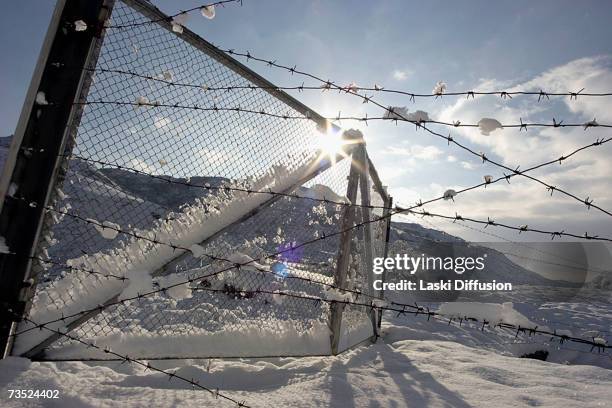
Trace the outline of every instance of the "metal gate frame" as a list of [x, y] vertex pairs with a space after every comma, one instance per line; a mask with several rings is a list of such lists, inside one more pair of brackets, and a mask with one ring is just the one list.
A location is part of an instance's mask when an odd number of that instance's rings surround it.
[[[31, 276], [32, 258], [41, 252], [41, 242], [46, 230], [53, 224], [52, 217], [43, 209], [54, 202], [57, 185], [62, 182], [81, 118], [83, 106], [74, 103], [86, 101], [93, 73], [103, 41], [105, 24], [112, 12], [115, 0], [58, 0], [31, 82], [0, 182], [0, 236], [5, 237], [7, 245], [14, 254], [0, 254], [0, 278], [3, 283], [0, 293], [0, 346], [5, 357], [11, 353], [13, 335], [21, 316], [27, 316], [36, 287], [36, 276]], [[338, 127], [285, 92], [277, 89], [267, 80], [186, 28], [180, 38], [253, 83], [284, 103], [313, 120], [319, 128], [340, 131]], [[388, 203], [390, 199], [380, 181], [362, 140], [358, 143], [350, 143], [345, 150], [346, 157], [352, 157], [347, 196], [354, 203], [359, 183], [363, 205], [369, 205], [369, 174], [374, 181], [374, 187]], [[145, 0], [119, 0], [171, 32], [170, 18]], [[346, 276], [350, 246], [350, 234], [342, 237], [341, 252], [335, 282], [342, 287]], [[336, 355], [342, 309], [334, 305], [330, 320], [332, 331], [332, 349]], [[339, 155], [335, 160], [328, 160], [284, 192], [289, 192], [326, 170], [345, 157]], [[213, 237], [274, 203], [279, 197], [272, 197], [257, 208], [244, 214], [240, 219], [221, 228], [208, 239]], [[60, 335], [54, 334], [24, 354], [29, 357], [39, 356]], [[68, 330], [73, 330], [93, 316], [93, 313], [65, 323]], [[354, 207], [348, 206], [343, 223], [350, 226], [354, 219]], [[83, 33], [72, 29], [75, 20], [84, 20], [88, 27]], [[44, 92], [51, 103], [47, 105], [36, 104], [38, 92]], [[369, 248], [368, 269], [371, 272], [371, 234], [366, 234], [366, 248]], [[61, 66], [82, 66], [87, 68], [74, 75], [72, 70], [60, 70]], [[372, 314], [372, 321], [375, 339], [380, 319]], [[363, 217], [370, 217], [369, 210], [364, 212]]]
[[[358, 146], [353, 152], [346, 196], [350, 202], [362, 206], [361, 219], [356, 218], [356, 207], [347, 207], [342, 222], [342, 231], [338, 256], [338, 261], [334, 276], [334, 285], [341, 288], [346, 287], [346, 281], [349, 270], [349, 259], [352, 252], [352, 230], [348, 230], [355, 224], [361, 222], [365, 223], [364, 228], [365, 269], [367, 273], [367, 288], [366, 295], [374, 296], [373, 281], [374, 283], [373, 262], [372, 220], [370, 189], [371, 187], [382, 197], [384, 209], [383, 214], [385, 237], [383, 256], [387, 257], [391, 219], [390, 214], [392, 199], [383, 185], [373, 164], [367, 153], [366, 145], [360, 131], [361, 139], [355, 140]], [[330, 313], [330, 338], [332, 355], [336, 355], [364, 342], [361, 340], [351, 343], [343, 350], [339, 348], [341, 337], [342, 316], [345, 305], [338, 303], [332, 303]], [[377, 312], [373, 308], [370, 312], [370, 318], [372, 325], [372, 335], [369, 340], [374, 342], [378, 339], [382, 318], [382, 311]], [[361, 197], [361, 203], [356, 203], [358, 189]], [[384, 282], [386, 276], [382, 275], [380, 279]], [[370, 176], [373, 182], [370, 186]]]

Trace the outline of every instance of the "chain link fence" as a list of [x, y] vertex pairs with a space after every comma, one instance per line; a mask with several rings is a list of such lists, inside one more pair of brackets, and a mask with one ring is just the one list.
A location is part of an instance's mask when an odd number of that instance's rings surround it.
[[[285, 93], [260, 89], [265, 80], [187, 30], [180, 34], [172, 32], [169, 20], [159, 19], [159, 11], [141, 0], [124, 0], [115, 3], [95, 62], [83, 70], [67, 66], [56, 67], [73, 71], [90, 85], [74, 108], [79, 111], [69, 131], [70, 139], [61, 161], [62, 171], [44, 220], [43, 233], [35, 253], [42, 260], [31, 264], [36, 286], [28, 316], [36, 322], [52, 322], [52, 327], [72, 332], [75, 336], [136, 358], [164, 358], [308, 355], [330, 354], [330, 305], [324, 302], [274, 295], [275, 290], [315, 297], [337, 296], [328, 289], [337, 273], [342, 224], [348, 208], [355, 210], [357, 221], [381, 216], [383, 209], [345, 205], [351, 165], [361, 147], [345, 146], [345, 158], [325, 149], [326, 139], [342, 133]], [[384, 256], [387, 218], [353, 231], [347, 288], [373, 294], [371, 256]], [[12, 353], [32, 355], [48, 359], [108, 358], [102, 351], [36, 329], [24, 322], [18, 327]], [[375, 335], [376, 318], [361, 306], [344, 309], [342, 350]], [[360, 181], [370, 197], [359, 194], [355, 203], [383, 207], [390, 202], [372, 168]], [[277, 114], [273, 116], [200, 107], [236, 107]], [[212, 91], [210, 87], [259, 85], [259, 89]], [[310, 120], [284, 120], [282, 115], [301, 115]], [[152, 20], [160, 21], [123, 28], [112, 28]], [[198, 83], [200, 87], [181, 87], [172, 83]], [[171, 287], [152, 295], [140, 296], [163, 287]], [[116, 71], [141, 74], [123, 76]]]

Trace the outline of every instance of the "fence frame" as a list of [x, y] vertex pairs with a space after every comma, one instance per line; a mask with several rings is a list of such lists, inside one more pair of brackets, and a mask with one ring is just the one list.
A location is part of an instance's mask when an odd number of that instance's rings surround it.
[[[93, 70], [80, 70], [77, 75], [64, 74], [61, 81], [56, 78], [62, 65], [94, 68], [103, 42], [104, 25], [111, 15], [115, 0], [59, 0], [45, 40], [26, 100], [0, 185], [1, 199], [6, 193], [11, 182], [20, 186], [19, 193], [29, 202], [37, 202], [37, 207], [33, 209], [16, 200], [7, 200], [0, 216], [0, 235], [6, 237], [9, 248], [15, 252], [35, 255], [40, 248], [40, 242], [46, 227], [52, 224], [52, 217], [42, 208], [54, 202], [57, 184], [62, 181], [80, 122], [83, 106], [73, 103], [86, 101]], [[341, 129], [267, 80], [188, 29], [179, 35], [172, 31], [171, 19], [154, 6], [144, 0], [118, 0], [186, 42], [244, 78], [261, 87], [268, 93], [315, 122], [321, 130], [337, 132]], [[36, 277], [30, 278], [32, 262], [29, 258], [27, 262], [15, 256], [1, 254], [0, 259], [0, 278], [10, 283], [2, 288], [2, 309], [11, 310], [12, 314], [2, 314], [0, 340], [5, 356], [10, 353], [17, 320], [14, 315], [27, 315], [36, 287]], [[347, 196], [351, 202], [355, 202], [359, 184], [362, 189], [362, 204], [369, 205], [369, 173], [374, 181], [374, 186], [387, 202], [388, 197], [368, 156], [362, 136], [360, 132], [358, 138], [349, 141], [342, 154], [323, 162], [282, 193], [288, 193], [328, 169], [336, 162], [348, 158], [351, 162]], [[341, 248], [334, 281], [342, 287], [345, 283], [351, 246], [351, 233], [342, 233]], [[54, 102], [53, 109], [61, 109], [62, 115], [49, 116], [46, 121], [39, 120], [35, 111], [36, 93], [45, 89]], [[332, 352], [337, 355], [343, 306], [333, 304], [330, 320]], [[281, 196], [273, 197], [224, 226], [207, 238], [204, 243], [276, 202]], [[32, 358], [44, 359], [44, 349], [62, 337], [54, 333], [21, 355]], [[21, 146], [33, 149], [44, 149], [45, 167], [32, 166]], [[23, 241], [22, 227], [9, 222], [10, 219], [26, 219], [31, 216], [32, 211], [36, 211], [35, 224], [29, 228], [26, 242], [18, 242], [16, 235]], [[100, 312], [94, 311], [65, 324], [70, 332]], [[84, 32], [76, 32], [72, 27], [66, 28], [66, 24], [82, 18], [91, 26]], [[348, 205], [343, 222], [347, 229], [355, 222], [356, 208]], [[366, 235], [369, 266], [368, 285], [371, 285], [371, 233]], [[375, 339], [378, 324], [373, 313], [372, 320]], [[364, 209], [363, 218], [370, 217], [370, 209]], [[111, 303], [117, 299], [118, 294], [102, 303]], [[179, 253], [167, 265], [184, 255]], [[52, 132], [48, 131], [49, 121], [53, 122]], [[37, 138], [44, 129], [45, 138]]]
[[[83, 109], [76, 109], [74, 103], [87, 94], [92, 73], [83, 70], [77, 75], [57, 68], [63, 65], [74, 66], [89, 66], [96, 61], [103, 34], [102, 26], [115, 0], [59, 0], [56, 5], [30, 84], [0, 181], [0, 234], [12, 252], [34, 256], [39, 245], [40, 238], [44, 233], [45, 220], [48, 216], [43, 208], [54, 200], [56, 183], [63, 177], [61, 154], [71, 150], [75, 126], [79, 121]], [[2, 283], [0, 298], [2, 309], [0, 313], [0, 345], [3, 357], [10, 353], [16, 322], [15, 314], [21, 316], [28, 312], [30, 300], [35, 290], [35, 277], [31, 277], [32, 258], [0, 254], [0, 279]], [[78, 33], [71, 24], [78, 19], [86, 20], [89, 29]], [[52, 101], [47, 106], [37, 103], [38, 92], [43, 92]], [[22, 201], [8, 199], [14, 193], [36, 206], [29, 206]]]

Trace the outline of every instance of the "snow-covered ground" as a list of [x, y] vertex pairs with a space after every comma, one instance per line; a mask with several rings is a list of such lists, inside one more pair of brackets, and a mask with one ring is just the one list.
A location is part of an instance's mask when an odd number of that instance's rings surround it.
[[[200, 382], [256, 407], [457, 407], [505, 407], [528, 406], [570, 407], [606, 407], [612, 399], [612, 370], [590, 365], [569, 365], [514, 357], [505, 349], [504, 340], [472, 328], [459, 328], [421, 318], [387, 316], [382, 337], [376, 344], [361, 346], [334, 357], [251, 359], [151, 361], [154, 366]], [[24, 401], [7, 399], [8, 389], [59, 389], [60, 400], [27, 400], [27, 406], [82, 407], [173, 407], [232, 406], [210, 396], [206, 391], [193, 390], [190, 385], [136, 365], [116, 362], [96, 363], [75, 362], [41, 363], [13, 357], [0, 362], [0, 392], [5, 408], [26, 406]]]

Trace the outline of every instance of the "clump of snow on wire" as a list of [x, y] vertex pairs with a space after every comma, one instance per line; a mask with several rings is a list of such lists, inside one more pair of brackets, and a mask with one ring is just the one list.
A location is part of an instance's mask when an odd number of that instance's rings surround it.
[[197, 244], [193, 244], [189, 248], [192, 254], [195, 258], [200, 258], [204, 256], [205, 256], [205, 250], [202, 246]]
[[202, 15], [203, 16], [208, 19], [212, 19], [214, 18], [216, 14], [215, 7], [214, 5], [205, 5], [207, 6], [203, 6], [200, 10]]
[[180, 34], [182, 34], [184, 29], [184, 25], [185, 25], [188, 19], [189, 15], [186, 13], [182, 13], [173, 17], [171, 23], [173, 33], [174, 32]]
[[170, 71], [166, 71], [168, 70], [164, 71], [160, 74], [155, 77], [158, 79], [160, 79], [168, 82], [172, 82], [174, 78], [173, 73]]
[[584, 128], [585, 130], [590, 127], [598, 127], [599, 125], [595, 117], [593, 120], [589, 121], [584, 124]]
[[503, 129], [503, 127], [501, 123], [495, 119], [489, 118], [483, 118], [478, 122], [478, 126], [481, 133], [482, 134], [486, 136], [489, 136], [491, 132], [492, 132], [498, 129]]
[[447, 84], [446, 83], [442, 81], [438, 81], [434, 87], [432, 91], [432, 94], [436, 95], [440, 95], [444, 94], [447, 88]]
[[425, 122], [430, 121], [428, 113], [424, 111], [418, 110], [414, 112], [410, 113], [407, 107], [391, 106], [385, 111], [384, 119], [390, 119], [405, 120], [413, 122]]
[[443, 196], [444, 200], [453, 200], [454, 202], [454, 198], [457, 194], [457, 193], [454, 189], [449, 189], [445, 191]]
[[240, 265], [241, 268], [250, 268], [260, 270], [266, 270], [269, 268], [257, 262], [252, 258], [250, 256], [240, 252], [235, 252], [228, 257], [228, 261], [236, 265]]
[[89, 218], [86, 220], [91, 223], [100, 234], [104, 238], [110, 240], [115, 239], [121, 229], [121, 226], [115, 223], [108, 221], [99, 222], [93, 219]]
[[87, 29], [87, 24], [82, 20], [76, 20], [74, 23], [75, 31], [79, 32], [86, 31]]
[[450, 317], [460, 318], [469, 317], [478, 319], [483, 321], [485, 320], [492, 325], [499, 323], [506, 323], [516, 325], [525, 328], [534, 328], [538, 325], [530, 320], [519, 312], [515, 310], [512, 302], [506, 302], [501, 304], [493, 303], [461, 302], [454, 302], [450, 303], [445, 303], [441, 305], [438, 311], [441, 314]]
[[38, 91], [40, 92], [37, 92], [35, 100], [36, 104], [41, 105], [49, 105], [49, 103], [46, 98], [46, 94], [42, 91]]

